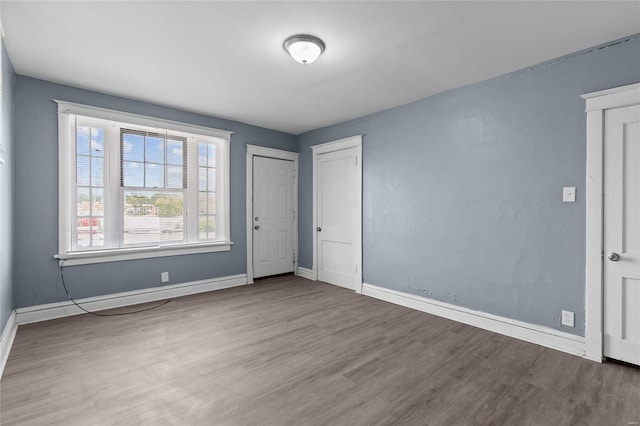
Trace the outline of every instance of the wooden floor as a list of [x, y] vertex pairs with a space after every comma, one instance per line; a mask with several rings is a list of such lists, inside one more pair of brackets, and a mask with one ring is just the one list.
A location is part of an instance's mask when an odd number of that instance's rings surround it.
[[0, 424], [5, 425], [142, 425], [379, 425], [637, 425], [640, 420], [640, 369], [613, 363], [597, 363], [356, 294], [330, 285], [287, 276], [258, 281], [256, 285], [179, 298], [160, 308], [135, 315], [104, 318], [84, 315], [20, 327], [0, 385]]

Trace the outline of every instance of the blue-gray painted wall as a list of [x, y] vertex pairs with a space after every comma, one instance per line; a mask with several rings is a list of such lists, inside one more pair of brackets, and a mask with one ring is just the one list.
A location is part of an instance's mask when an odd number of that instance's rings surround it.
[[[640, 82], [640, 38], [593, 49], [473, 85], [467, 86], [359, 119], [306, 133], [299, 137], [300, 155], [299, 199], [300, 267], [312, 268], [312, 159], [310, 146], [358, 134], [363, 134], [363, 270], [365, 282], [510, 318], [584, 335], [585, 289], [585, 238], [586, 118], [580, 94]], [[575, 328], [559, 326], [561, 308], [576, 312]], [[577, 186], [577, 200], [575, 204], [562, 203], [562, 186]]]
[[0, 333], [2, 333], [13, 308], [13, 285], [12, 281], [13, 243], [13, 169], [13, 139], [12, 135], [13, 107], [13, 97], [14, 71], [3, 44], [0, 42], [1, 67], [2, 89], [0, 109], [0, 144], [4, 149], [4, 153], [0, 153], [0, 157], [4, 158], [6, 164], [0, 164]]
[[297, 152], [296, 136], [236, 122], [214, 118], [132, 100], [111, 96], [17, 75], [15, 90], [15, 207], [14, 284], [15, 306], [22, 307], [67, 300], [59, 282], [57, 262], [52, 259], [58, 249], [58, 231], [57, 106], [51, 99], [56, 99], [232, 131], [230, 188], [231, 216], [231, 238], [234, 243], [230, 252], [223, 252], [65, 267], [65, 280], [74, 299], [159, 286], [161, 271], [170, 271], [171, 284], [246, 273], [245, 189], [246, 185], [245, 157], [246, 143]]
[[[170, 270], [172, 282], [183, 282], [246, 272], [244, 144], [249, 143], [300, 152], [300, 266], [312, 268], [311, 189], [311, 145], [357, 134], [364, 134], [363, 231], [364, 278], [367, 282], [578, 334], [584, 335], [585, 169], [585, 113], [580, 94], [640, 81], [640, 40], [634, 40], [581, 53], [348, 122], [294, 136], [242, 124], [28, 78], [16, 75], [14, 116], [14, 163], [15, 167], [13, 289], [16, 307], [66, 300], [58, 281], [57, 264], [51, 259], [57, 250], [57, 119], [53, 98], [235, 131], [232, 141], [231, 202], [233, 251], [71, 267], [65, 273], [72, 295], [79, 298], [157, 286], [160, 271]], [[559, 327], [560, 309], [576, 311], [576, 329]], [[577, 186], [577, 203], [567, 204], [561, 202], [562, 186]], [[9, 315], [10, 304], [1, 311], [0, 320]]]

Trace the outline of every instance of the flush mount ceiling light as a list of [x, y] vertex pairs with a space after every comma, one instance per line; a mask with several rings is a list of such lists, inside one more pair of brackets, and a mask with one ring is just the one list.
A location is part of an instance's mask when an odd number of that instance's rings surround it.
[[317, 37], [305, 34], [300, 34], [289, 37], [285, 40], [283, 46], [285, 50], [289, 53], [294, 60], [302, 64], [309, 64], [315, 61], [323, 52], [325, 48], [325, 45], [323, 41]]

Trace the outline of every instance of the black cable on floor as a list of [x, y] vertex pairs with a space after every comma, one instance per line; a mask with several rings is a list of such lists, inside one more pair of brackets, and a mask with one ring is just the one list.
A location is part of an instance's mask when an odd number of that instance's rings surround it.
[[96, 316], [102, 316], [104, 317], [113, 316], [130, 315], [147, 311], [155, 309], [165, 305], [169, 303], [172, 299], [169, 299], [155, 306], [134, 311], [130, 312], [116, 313], [112, 313], [108, 314], [95, 312], [88, 310], [84, 308], [73, 299], [68, 290], [66, 284], [63, 271], [63, 267], [64, 261], [60, 261], [59, 268], [62, 284], [66, 294], [69, 299], [73, 304], [86, 313]]

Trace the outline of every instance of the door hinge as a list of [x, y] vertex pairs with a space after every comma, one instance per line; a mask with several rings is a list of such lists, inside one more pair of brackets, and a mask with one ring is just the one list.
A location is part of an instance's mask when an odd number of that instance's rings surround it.
[[355, 156], [355, 159], [356, 161], [355, 162], [357, 167], [358, 163], [358, 156]]
[[296, 261], [295, 260], [295, 252], [292, 256], [292, 262], [294, 265]]

